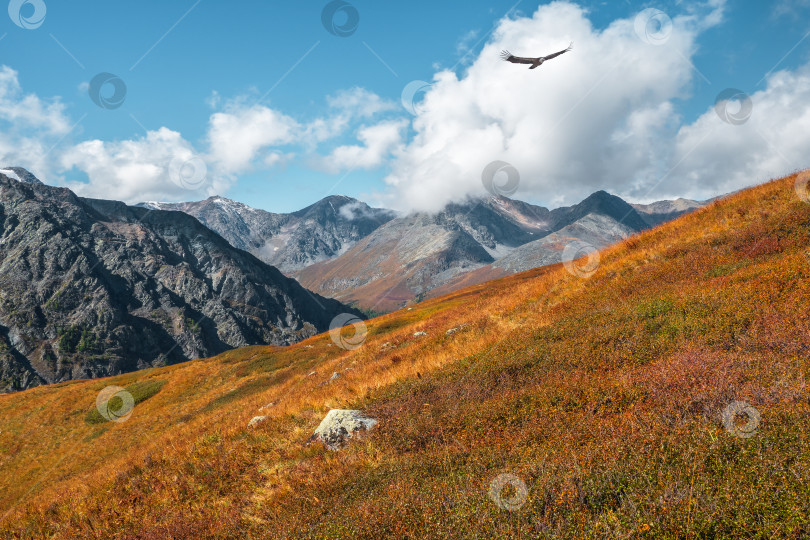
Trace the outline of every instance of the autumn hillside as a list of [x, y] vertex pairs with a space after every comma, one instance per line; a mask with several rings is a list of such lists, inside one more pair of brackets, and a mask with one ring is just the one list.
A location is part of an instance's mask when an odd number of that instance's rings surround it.
[[[250, 347], [207, 359], [100, 380], [78, 381], [0, 396], [0, 538], [577, 538], [802, 538], [810, 535], [810, 406], [805, 379], [810, 351], [810, 211], [804, 179], [793, 176], [744, 191], [602, 252], [598, 269], [587, 278], [582, 268], [547, 267], [476, 286], [369, 321], [366, 343], [354, 351], [341, 350], [325, 333], [288, 348]], [[306, 441], [330, 408], [360, 409], [380, 422], [370, 433], [335, 453]], [[97, 394], [110, 384], [126, 388], [136, 402], [131, 416], [124, 422], [105, 421], [96, 410]], [[271, 418], [253, 429], [246, 424], [259, 413]]]

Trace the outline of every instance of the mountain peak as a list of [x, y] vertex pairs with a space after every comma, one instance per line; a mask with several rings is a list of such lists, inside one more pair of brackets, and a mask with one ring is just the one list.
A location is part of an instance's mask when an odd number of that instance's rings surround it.
[[218, 195], [214, 195], [209, 197], [204, 202], [209, 202], [223, 204], [242, 204], [237, 201]]
[[296, 214], [305, 214], [314, 210], [325, 208], [330, 206], [336, 210], [340, 207], [347, 204], [360, 203], [357, 199], [342, 195], [329, 195], [306, 207], [293, 213]]
[[391, 213], [387, 210], [373, 209], [363, 202], [348, 196], [342, 195], [329, 195], [311, 205], [290, 214], [297, 217], [307, 217], [317, 219], [331, 219], [330, 216], [339, 219], [351, 221], [359, 218], [370, 217], [378, 218], [380, 213]]
[[633, 207], [621, 198], [602, 190], [593, 193], [577, 205], [564, 209], [557, 209], [551, 213], [569, 213], [578, 219], [588, 214], [601, 214], [612, 218], [638, 231], [642, 230], [648, 227], [647, 223], [641, 218]]
[[592, 201], [611, 201], [615, 199], [621, 199], [616, 196], [611, 194], [604, 190], [598, 190], [587, 197], [581, 202]]
[[38, 178], [27, 170], [21, 167], [6, 167], [4, 168], [0, 168], [0, 174], [2, 174], [9, 178], [22, 182], [33, 184], [44, 184]]

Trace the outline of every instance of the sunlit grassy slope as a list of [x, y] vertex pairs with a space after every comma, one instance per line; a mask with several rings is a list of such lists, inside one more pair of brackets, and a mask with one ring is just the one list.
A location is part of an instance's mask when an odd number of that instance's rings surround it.
[[[810, 207], [795, 192], [793, 176], [743, 192], [603, 252], [597, 273], [585, 280], [557, 265], [476, 286], [369, 322], [369, 337], [359, 350], [343, 351], [324, 334], [289, 348], [249, 347], [214, 358], [102, 380], [72, 382], [0, 397], [0, 504], [4, 513], [0, 536], [74, 538], [406, 537], [411, 538], [651, 537], [805, 537], [810, 534], [810, 407], [805, 380], [810, 350]], [[328, 408], [360, 408], [381, 422], [369, 435], [336, 453], [305, 443]], [[126, 422], [106, 422], [94, 411], [97, 392], [112, 384], [128, 388], [138, 403]], [[759, 429], [749, 438], [734, 437], [721, 423], [721, 411], [735, 401], [746, 401], [761, 414]], [[518, 479], [526, 486], [526, 498], [512, 485], [490, 498], [493, 479]], [[253, 430], [246, 423], [259, 413], [271, 419]], [[500, 509], [495, 500], [520, 503]], [[325, 384], [335, 371], [343, 376]]]

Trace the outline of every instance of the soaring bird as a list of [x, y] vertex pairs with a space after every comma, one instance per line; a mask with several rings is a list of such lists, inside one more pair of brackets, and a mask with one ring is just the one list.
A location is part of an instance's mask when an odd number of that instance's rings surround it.
[[544, 56], [534, 58], [524, 57], [518, 57], [513, 55], [508, 51], [504, 50], [501, 54], [501, 58], [506, 61], [519, 64], [530, 64], [529, 69], [534, 69], [538, 67], [548, 60], [552, 59], [569, 51], [572, 50], [573, 42], [566, 49]]

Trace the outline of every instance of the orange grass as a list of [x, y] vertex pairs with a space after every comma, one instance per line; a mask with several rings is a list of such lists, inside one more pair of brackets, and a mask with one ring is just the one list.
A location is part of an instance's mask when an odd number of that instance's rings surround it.
[[[482, 284], [369, 321], [366, 343], [354, 352], [337, 348], [326, 333], [288, 348], [247, 347], [212, 358], [100, 380], [71, 382], [0, 397], [0, 536], [12, 538], [317, 538], [616, 537], [803, 537], [809, 535], [810, 407], [805, 380], [810, 342], [810, 207], [795, 194], [793, 176], [747, 190], [602, 252], [598, 272], [587, 280], [573, 276], [558, 264]], [[304, 443], [329, 408], [360, 408], [381, 421], [373, 432], [336, 453]], [[88, 423], [87, 417], [101, 388], [165, 380], [157, 393], [138, 404], [126, 422]], [[747, 401], [761, 413], [760, 430], [748, 440], [731, 436], [720, 423], [720, 411], [737, 399]], [[500, 509], [487, 494], [492, 480], [504, 472], [524, 481], [529, 497], [514, 511]], [[259, 413], [271, 419], [253, 430], [245, 426]], [[343, 376], [327, 383], [334, 371]]]

